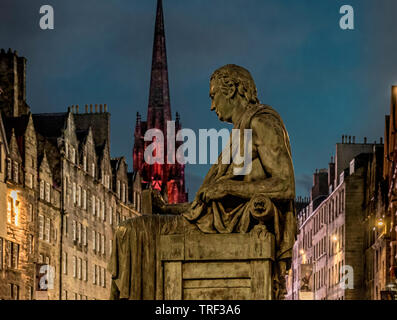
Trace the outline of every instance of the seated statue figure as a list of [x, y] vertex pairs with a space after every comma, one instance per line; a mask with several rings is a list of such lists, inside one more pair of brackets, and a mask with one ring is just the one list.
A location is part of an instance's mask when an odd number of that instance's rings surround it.
[[[153, 277], [146, 273], [149, 288], [142, 287], [142, 280], [134, 280], [134, 271], [125, 273], [120, 261], [124, 261], [126, 268], [130, 268], [131, 262], [136, 256], [136, 251], [143, 250], [138, 241], [144, 241], [146, 246], [154, 245], [156, 235], [166, 230], [183, 230], [183, 232], [199, 232], [207, 234], [220, 233], [247, 233], [252, 231], [258, 224], [274, 235], [275, 243], [274, 293], [274, 299], [282, 299], [285, 292], [285, 275], [290, 266], [296, 233], [296, 224], [294, 203], [295, 193], [295, 184], [289, 137], [280, 115], [272, 107], [258, 103], [256, 86], [250, 73], [244, 68], [234, 65], [227, 65], [213, 72], [210, 82], [211, 111], [215, 111], [221, 121], [232, 123], [235, 129], [241, 131], [241, 138], [245, 129], [252, 129], [251, 166], [248, 173], [235, 175], [236, 164], [232, 161], [226, 164], [222, 161], [225, 151], [229, 156], [233, 153], [231, 141], [219, 156], [218, 162], [211, 167], [192, 203], [177, 205], [168, 205], [157, 200], [155, 213], [161, 214], [156, 218], [149, 216], [136, 218], [121, 224], [116, 234], [110, 268], [114, 280], [112, 284], [112, 298], [153, 299]], [[153, 270], [154, 266], [153, 257], [145, 262], [147, 270]], [[130, 252], [128, 261], [117, 256], [123, 251]], [[240, 150], [245, 150], [243, 140], [240, 138]], [[139, 273], [139, 266], [133, 266], [134, 270]]]

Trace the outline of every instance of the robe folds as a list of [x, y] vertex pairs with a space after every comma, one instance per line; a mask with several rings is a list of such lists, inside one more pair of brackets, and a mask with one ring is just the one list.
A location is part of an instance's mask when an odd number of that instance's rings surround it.
[[123, 299], [136, 300], [155, 300], [156, 296], [157, 250], [159, 234], [165, 234], [184, 233], [186, 230], [186, 221], [182, 216], [160, 215], [144, 215], [124, 221], [119, 226], [116, 232], [113, 243], [111, 258], [108, 265], [108, 270], [111, 274], [112, 278], [111, 293], [110, 299], [115, 300]]

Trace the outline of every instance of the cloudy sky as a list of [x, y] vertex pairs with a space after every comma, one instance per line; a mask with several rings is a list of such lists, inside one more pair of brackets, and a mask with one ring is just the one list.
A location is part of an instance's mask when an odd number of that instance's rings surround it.
[[[297, 195], [307, 196], [312, 182], [312, 174], [315, 169], [326, 167], [335, 150], [335, 143], [341, 141], [342, 134], [356, 136], [356, 141], [362, 141], [365, 135], [372, 142], [384, 135], [384, 114], [389, 113], [391, 85], [397, 84], [397, 25], [394, 20], [397, 9], [397, 1], [393, 0], [192, 0], [163, 0], [164, 8], [172, 110], [180, 112], [183, 126], [196, 131], [201, 128], [221, 128], [225, 127], [209, 109], [208, 86], [209, 77], [216, 68], [229, 63], [239, 64], [250, 70], [256, 82], [261, 102], [272, 105], [282, 116], [290, 135], [297, 186]], [[137, 110], [146, 118], [156, 4], [156, 0], [0, 0], [0, 48], [11, 48], [28, 59], [27, 88], [28, 102], [34, 113], [67, 111], [67, 106], [108, 103], [112, 115], [111, 152], [113, 156], [125, 155], [131, 169], [134, 123]], [[190, 195], [196, 191], [209, 167], [204, 165], [188, 165], [186, 175]], [[44, 31], [39, 28], [39, 9], [42, 4], [52, 5], [55, 11], [55, 29]], [[355, 11], [355, 31], [345, 31], [339, 28], [340, 7], [345, 4], [351, 4]]]

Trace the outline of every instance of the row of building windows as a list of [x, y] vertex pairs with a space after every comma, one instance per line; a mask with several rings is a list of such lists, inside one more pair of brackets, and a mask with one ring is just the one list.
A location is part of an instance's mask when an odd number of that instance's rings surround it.
[[40, 180], [40, 191], [39, 195], [41, 200], [45, 200], [46, 202], [51, 203], [51, 187], [50, 183], [43, 181], [45, 180]]
[[88, 296], [81, 294], [76, 293], [72, 293], [70, 294], [67, 290], [63, 290], [63, 295], [62, 299], [65, 300], [73, 299], [74, 300], [88, 300]]
[[4, 268], [11, 269], [18, 269], [19, 265], [19, 257], [20, 245], [11, 241], [6, 240], [2, 238], [0, 238], [0, 271]]
[[[127, 187], [125, 183], [121, 184], [121, 180], [117, 180], [116, 185], [116, 192], [118, 197], [122, 202], [126, 203], [127, 201]], [[66, 158], [72, 162], [73, 164], [77, 164], [78, 162], [76, 155], [75, 148], [71, 146], [69, 146], [66, 142], [65, 147], [65, 152]], [[109, 189], [111, 188], [110, 177], [109, 175], [103, 174], [102, 173], [101, 182], [105, 187]], [[87, 162], [87, 156], [83, 154], [83, 169], [86, 173], [88, 171]], [[91, 176], [95, 178], [96, 176], [96, 171], [95, 164], [93, 161], [91, 164]], [[76, 203], [76, 201], [73, 202]], [[70, 153], [69, 151], [70, 148]]]
[[8, 158], [7, 161], [7, 179], [16, 183], [20, 183], [20, 179], [19, 175], [20, 171], [20, 164], [16, 161], [12, 161], [12, 160]]
[[[341, 270], [343, 265], [343, 260], [335, 264], [327, 270], [326, 267], [323, 267], [319, 270], [314, 273], [314, 287], [317, 291], [318, 290], [323, 287], [323, 286], [328, 285], [329, 288], [340, 284], [342, 280]], [[327, 281], [327, 272], [328, 274], [328, 284]]]
[[326, 253], [326, 237], [322, 237], [319, 242], [314, 245], [314, 259], [318, 259], [320, 257], [324, 254]]
[[[73, 256], [72, 259], [72, 274], [73, 278], [87, 282], [88, 282], [89, 273], [88, 268], [88, 260]], [[92, 283], [101, 287], [106, 288], [106, 269], [95, 264], [92, 264]], [[65, 252], [63, 252], [63, 273], [68, 275], [68, 254]]]
[[44, 215], [39, 215], [39, 239], [42, 240], [46, 241], [50, 243], [56, 242], [57, 238], [57, 230], [54, 226], [52, 219], [42, 216]]

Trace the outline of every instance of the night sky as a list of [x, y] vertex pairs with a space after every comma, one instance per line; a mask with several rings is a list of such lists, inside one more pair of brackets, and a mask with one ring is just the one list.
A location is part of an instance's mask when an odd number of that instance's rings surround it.
[[[182, 125], [197, 132], [201, 128], [232, 128], [217, 119], [216, 115], [209, 110], [208, 84], [210, 75], [216, 68], [229, 63], [239, 64], [250, 70], [256, 82], [260, 101], [272, 106], [281, 114], [290, 136], [296, 177], [297, 195], [307, 196], [312, 183], [312, 173], [317, 168], [325, 168], [335, 151], [335, 143], [340, 141], [343, 134], [356, 136], [356, 142], [362, 142], [365, 135], [370, 143], [383, 137], [385, 114], [389, 113], [391, 85], [397, 84], [397, 25], [395, 18], [397, 11], [397, 1], [392, 0], [192, 0], [163, 0], [166, 34], [172, 112], [181, 114]], [[65, 112], [68, 106], [79, 104], [82, 111], [85, 104], [108, 104], [111, 114], [111, 156], [125, 156], [131, 170], [132, 163], [133, 132], [137, 110], [146, 120], [156, 4], [156, 0], [0, 0], [0, 48], [11, 48], [28, 59], [27, 78], [27, 99], [33, 113]], [[196, 191], [210, 165], [187, 165], [186, 178], [191, 198]], [[44, 31], [39, 28], [40, 6], [46, 4], [53, 5], [55, 12], [55, 29]], [[340, 7], [345, 4], [352, 5], [355, 11], [355, 30], [345, 31], [339, 28]]]

